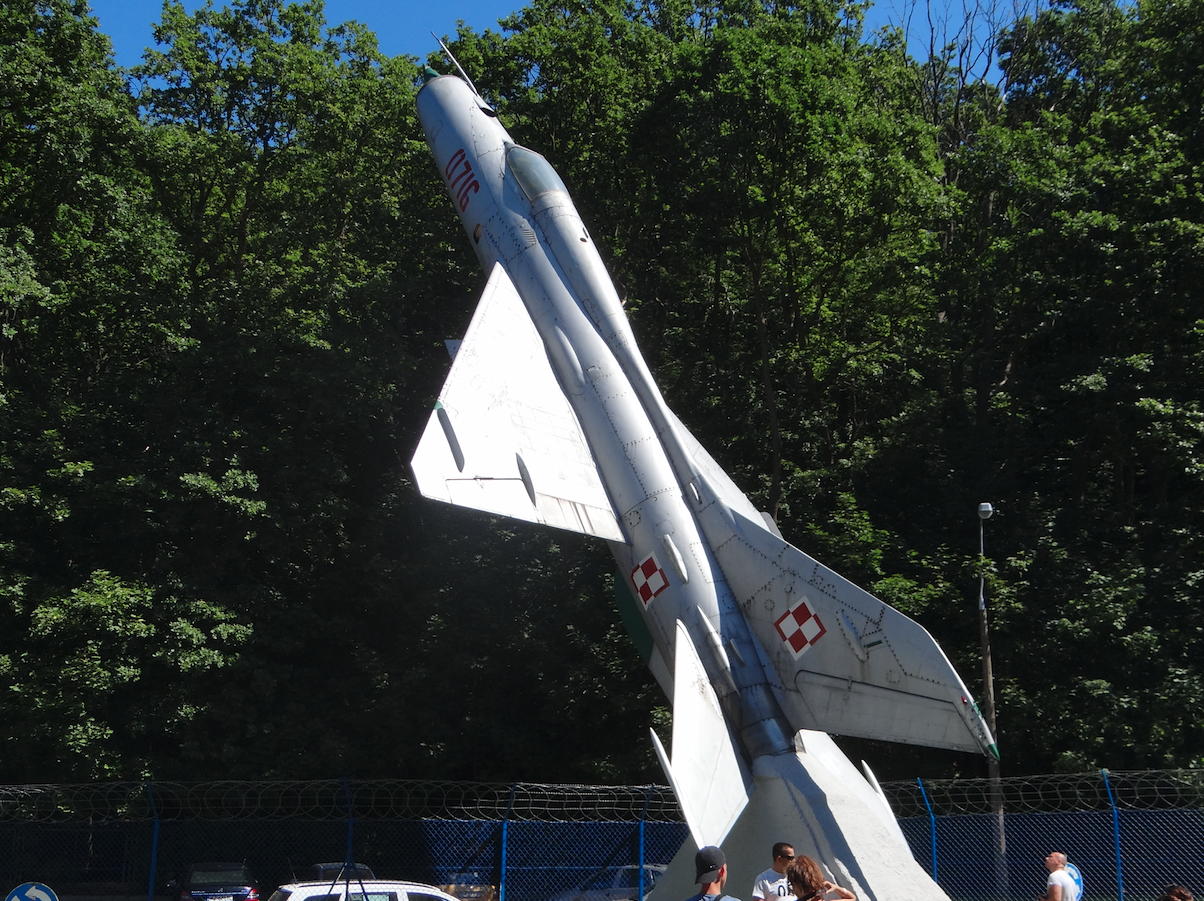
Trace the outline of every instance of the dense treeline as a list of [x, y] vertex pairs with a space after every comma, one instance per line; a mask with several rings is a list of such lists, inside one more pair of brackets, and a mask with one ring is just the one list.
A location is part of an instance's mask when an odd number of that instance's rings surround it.
[[[321, 1], [246, 0], [190, 14], [170, 1], [142, 66], [123, 73], [82, 0], [16, 0], [0, 6], [0, 692], [0, 782], [130, 778], [380, 776], [630, 782], [659, 778], [645, 732], [669, 717], [614, 612], [604, 546], [426, 503], [413, 492], [406, 465], [448, 364], [441, 339], [462, 334], [482, 282], [427, 154], [415, 116], [416, 61], [382, 56], [365, 27], [325, 23]], [[1198, 764], [1204, 751], [1204, 612], [1200, 611], [1204, 320], [1197, 303], [1204, 277], [1204, 4], [1197, 0], [1076, 0], [1009, 22], [999, 35], [1000, 69], [986, 82], [956, 69], [953, 47], [920, 64], [893, 33], [864, 35], [857, 4], [744, 0], [534, 0], [497, 33], [462, 30], [452, 45], [516, 138], [545, 153], [560, 170], [608, 257], [645, 352], [671, 405], [790, 539], [923, 622], [977, 687], [978, 501], [992, 501], [986, 564], [1005, 772]], [[976, 759], [870, 748], [880, 776], [980, 766]]]

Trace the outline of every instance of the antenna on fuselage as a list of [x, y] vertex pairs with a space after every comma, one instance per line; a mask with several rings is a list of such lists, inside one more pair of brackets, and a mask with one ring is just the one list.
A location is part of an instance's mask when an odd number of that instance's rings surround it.
[[441, 48], [459, 72], [462, 77], [472, 90], [475, 95], [484, 102], [484, 98], [476, 88], [475, 85], [444, 42], [432, 31], [431, 33], [438, 43]]

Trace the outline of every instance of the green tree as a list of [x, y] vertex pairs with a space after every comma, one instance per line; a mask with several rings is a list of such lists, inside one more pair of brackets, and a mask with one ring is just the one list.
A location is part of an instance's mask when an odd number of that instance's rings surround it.
[[[1171, 110], [1184, 109], [1177, 75], [1167, 78], [1169, 43], [1153, 37], [1175, 19], [1184, 49], [1194, 45], [1176, 4], [1083, 4], [1062, 4], [1014, 27], [1001, 43], [1010, 93], [998, 119], [985, 109], [978, 127], [948, 150], [951, 219], [938, 269], [940, 318], [916, 364], [926, 385], [891, 426], [872, 483], [879, 523], [900, 534], [920, 559], [948, 558], [945, 579], [969, 587], [970, 512], [978, 500], [994, 500], [1001, 515], [990, 527], [999, 567], [991, 578], [1002, 744], [1012, 767], [1024, 771], [1191, 763], [1200, 755], [1198, 672], [1193, 663], [1198, 617], [1188, 598], [1198, 569], [1199, 324], [1191, 299], [1200, 270], [1201, 198], [1195, 128]], [[951, 553], [943, 522], [966, 522], [960, 553]], [[1165, 109], [1149, 110], [1146, 95], [1174, 98]], [[931, 510], [915, 524], [890, 511]], [[920, 476], [899, 483], [900, 470]]]
[[227, 662], [246, 634], [220, 605], [209, 604], [185, 587], [148, 575], [156, 546], [145, 538], [140, 501], [145, 421], [138, 404], [162, 363], [181, 343], [185, 316], [173, 293], [182, 270], [172, 235], [158, 216], [139, 160], [146, 141], [131, 98], [111, 65], [110, 48], [83, 3], [51, 1], [7, 3], [0, 13], [0, 92], [0, 531], [0, 714], [10, 725], [2, 766], [8, 778], [57, 778], [143, 774], [155, 730], [189, 715], [184, 688], [200, 672]]

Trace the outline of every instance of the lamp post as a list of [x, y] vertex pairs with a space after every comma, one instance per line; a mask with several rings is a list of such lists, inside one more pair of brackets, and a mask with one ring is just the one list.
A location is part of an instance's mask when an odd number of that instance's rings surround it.
[[[987, 614], [985, 602], [985, 554], [984, 531], [985, 521], [993, 515], [994, 510], [990, 502], [982, 502], [978, 507], [980, 542], [979, 573], [980, 577], [978, 614], [984, 686], [984, 715], [992, 735], [997, 741], [992, 666]], [[998, 762], [991, 756], [988, 762], [998, 776]]]
[[[984, 686], [984, 716], [993, 737], [998, 741], [994, 695], [992, 662], [985, 596], [985, 523], [995, 512], [989, 501], [978, 504], [980, 543], [979, 570], [980, 577], [978, 614]], [[1000, 856], [1006, 855], [1006, 837], [1004, 829], [1002, 797], [999, 760], [993, 755], [988, 757], [988, 776], [990, 784], [992, 812], [996, 814]]]

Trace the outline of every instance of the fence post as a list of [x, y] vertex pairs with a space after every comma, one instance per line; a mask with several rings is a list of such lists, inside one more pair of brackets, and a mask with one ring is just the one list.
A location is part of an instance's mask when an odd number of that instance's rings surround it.
[[936, 830], [936, 823], [932, 808], [920, 777], [917, 777], [917, 782], [929, 814], [931, 839], [932, 873], [933, 881], [939, 884], [938, 877], [937, 843]]
[[145, 788], [150, 805], [153, 818], [152, 839], [151, 857], [149, 875], [147, 901], [153, 901], [157, 862], [157, 852], [159, 840], [160, 821], [151, 781], [146, 781]]
[[1109, 782], [1107, 769], [1100, 770], [1107, 793], [1112, 812], [1115, 862], [1118, 893], [1118, 901], [1124, 901], [1124, 888], [1122, 858], [1118, 811]]
[[650, 784], [646, 794], [645, 803], [641, 815], [638, 834], [639, 838], [637, 867], [638, 865], [638, 901], [643, 901], [645, 894], [644, 882], [645, 872], [645, 822], [653, 788]]
[[511, 784], [507, 809], [502, 823], [499, 883], [499, 901], [505, 901], [507, 869], [508, 822], [512, 811], [515, 796], [516, 784]]
[[353, 871], [350, 867], [354, 861], [353, 852], [354, 818], [354, 812], [353, 799], [348, 779], [344, 778], [340, 780], [347, 812], [347, 832], [345, 858], [344, 862], [348, 868], [344, 875], [348, 880]]

